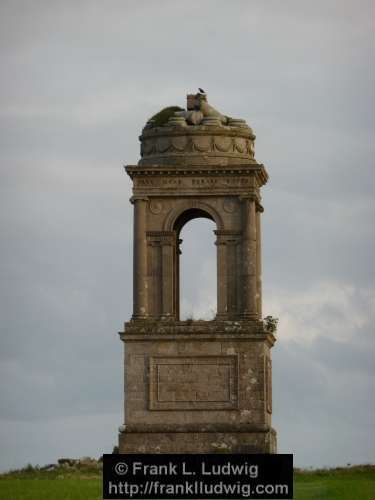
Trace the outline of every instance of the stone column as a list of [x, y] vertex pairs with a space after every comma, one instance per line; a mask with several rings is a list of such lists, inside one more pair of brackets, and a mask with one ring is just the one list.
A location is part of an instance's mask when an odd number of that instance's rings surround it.
[[146, 211], [148, 198], [133, 196], [130, 201], [134, 206], [134, 229], [133, 252], [133, 319], [142, 319], [148, 317], [147, 290], [147, 251], [146, 228]]
[[217, 319], [226, 319], [228, 313], [227, 290], [227, 248], [225, 238], [221, 233], [222, 232], [217, 230], [213, 232], [217, 235], [217, 239], [215, 243], [217, 247]]
[[162, 249], [162, 318], [165, 319], [174, 318], [174, 305], [175, 301], [174, 292], [174, 286], [175, 258], [174, 254], [175, 250], [175, 233], [171, 231], [168, 235], [166, 231], [161, 239]]
[[256, 203], [254, 197], [246, 197], [242, 198], [243, 204], [243, 238], [242, 242], [243, 272], [242, 276], [243, 284], [243, 315], [244, 319], [258, 319], [256, 293], [257, 290], [256, 275]]
[[175, 245], [175, 249], [174, 254], [175, 258], [174, 267], [174, 313], [176, 320], [180, 320], [180, 262], [181, 248], [180, 246], [183, 240], [181, 239], [177, 239]]
[[257, 307], [258, 317], [262, 319], [262, 271], [261, 248], [261, 214], [263, 211], [263, 207], [259, 204], [257, 204], [256, 209], [257, 209], [256, 214], [256, 273]]

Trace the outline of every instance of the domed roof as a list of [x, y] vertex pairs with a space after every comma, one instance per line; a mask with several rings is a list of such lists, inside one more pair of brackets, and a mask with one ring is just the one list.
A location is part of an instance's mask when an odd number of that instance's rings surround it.
[[186, 110], [177, 106], [168, 107], [163, 109], [148, 120], [140, 136], [141, 146], [141, 159], [138, 165], [165, 165], [199, 165], [206, 164], [225, 165], [255, 162], [254, 155], [254, 144], [255, 136], [245, 120], [232, 118], [222, 114], [209, 104], [205, 93], [201, 92], [195, 94], [188, 94]]

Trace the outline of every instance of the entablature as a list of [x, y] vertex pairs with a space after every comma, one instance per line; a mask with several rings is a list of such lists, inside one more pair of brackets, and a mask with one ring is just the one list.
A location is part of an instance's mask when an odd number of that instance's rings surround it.
[[253, 163], [223, 166], [219, 165], [216, 169], [214, 165], [195, 165], [191, 166], [171, 165], [161, 165], [157, 164], [149, 165], [129, 165], [125, 166], [126, 171], [133, 180], [135, 177], [144, 176], [150, 177], [157, 176], [204, 176], [210, 177], [223, 176], [255, 176], [260, 183], [259, 185], [262, 186], [268, 181], [268, 175], [264, 165], [255, 162]]
[[187, 167], [162, 165], [151, 165], [146, 166], [130, 165], [125, 167], [126, 171], [133, 181], [133, 190], [134, 194], [138, 194], [147, 193], [147, 195], [157, 194], [168, 195], [173, 194], [177, 191], [180, 194], [192, 195], [199, 194], [218, 195], [243, 194], [251, 192], [255, 193], [258, 189], [266, 183], [268, 179], [268, 175], [263, 164], [249, 164], [247, 165], [237, 165], [228, 167], [212, 168], [212, 166], [191, 166]]

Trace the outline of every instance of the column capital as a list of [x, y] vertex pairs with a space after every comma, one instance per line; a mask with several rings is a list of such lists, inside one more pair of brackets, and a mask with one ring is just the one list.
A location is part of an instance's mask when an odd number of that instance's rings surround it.
[[230, 230], [215, 230], [214, 233], [216, 234], [217, 238], [215, 245], [238, 244], [242, 235], [242, 231]]
[[240, 201], [251, 201], [258, 202], [258, 196], [254, 193], [250, 193], [248, 194], [239, 196]]
[[176, 235], [175, 231], [147, 231], [146, 233], [147, 239], [151, 242], [157, 242], [161, 245], [175, 245], [176, 243]]
[[133, 204], [137, 201], [149, 201], [149, 198], [146, 196], [137, 195], [133, 195], [129, 200], [131, 204]]

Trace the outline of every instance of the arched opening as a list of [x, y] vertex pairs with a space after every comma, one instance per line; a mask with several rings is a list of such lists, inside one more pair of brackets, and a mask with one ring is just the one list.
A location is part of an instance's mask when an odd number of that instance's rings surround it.
[[217, 272], [216, 257], [215, 234], [216, 225], [210, 214], [200, 209], [189, 209], [180, 215], [175, 222], [174, 226], [179, 242], [179, 250], [176, 261], [176, 305], [177, 317], [182, 320], [192, 319], [196, 320], [200, 319], [209, 320], [215, 317], [217, 309]]

